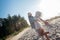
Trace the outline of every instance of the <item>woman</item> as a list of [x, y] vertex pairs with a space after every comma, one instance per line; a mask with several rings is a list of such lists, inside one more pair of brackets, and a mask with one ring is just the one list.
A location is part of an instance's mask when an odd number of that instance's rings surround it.
[[40, 25], [40, 21], [46, 22], [40, 18], [41, 14], [41, 12], [37, 11], [35, 17], [35, 23], [34, 21], [35, 25], [35, 28], [37, 32], [38, 32], [40, 36], [44, 36], [48, 39], [46, 40], [51, 40], [47, 37], [49, 36], [46, 34], [50, 32], [44, 32], [46, 31], [42, 28], [45, 28]]

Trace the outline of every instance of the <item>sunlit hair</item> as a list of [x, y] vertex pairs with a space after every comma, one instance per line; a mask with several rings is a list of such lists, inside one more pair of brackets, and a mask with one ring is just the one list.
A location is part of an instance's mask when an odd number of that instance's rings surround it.
[[41, 17], [41, 12], [37, 11], [35, 15], [35, 17], [38, 17], [36, 18]]
[[28, 12], [28, 16], [32, 16], [31, 12]]

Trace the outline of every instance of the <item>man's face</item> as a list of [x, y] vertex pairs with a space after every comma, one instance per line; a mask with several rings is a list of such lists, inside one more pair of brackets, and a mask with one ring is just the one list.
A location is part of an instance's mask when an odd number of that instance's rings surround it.
[[30, 13], [28, 13], [28, 16], [32, 16], [32, 14]]

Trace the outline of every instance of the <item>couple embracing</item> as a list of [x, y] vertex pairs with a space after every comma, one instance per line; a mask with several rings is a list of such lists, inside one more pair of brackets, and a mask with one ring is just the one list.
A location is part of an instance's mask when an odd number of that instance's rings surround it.
[[29, 22], [30, 22], [32, 30], [33, 29], [35, 29], [39, 36], [45, 36], [46, 38], [46, 40], [50, 40], [47, 34], [50, 32], [45, 32], [45, 31], [41, 25], [40, 24], [41, 20], [42, 21], [47, 25], [48, 25], [48, 22], [45, 21], [40, 18], [41, 16], [41, 12], [37, 11], [35, 17], [32, 16], [31, 12], [28, 13]]

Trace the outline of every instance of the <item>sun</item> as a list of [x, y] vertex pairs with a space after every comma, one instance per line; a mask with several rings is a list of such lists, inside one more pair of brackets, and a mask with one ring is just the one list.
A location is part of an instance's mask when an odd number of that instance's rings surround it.
[[60, 3], [58, 3], [58, 0], [41, 0], [41, 1], [38, 5], [37, 3], [38, 7], [37, 5], [38, 9], [38, 10], [42, 12], [42, 17], [44, 20], [49, 19], [52, 17], [57, 16], [60, 11], [60, 4], [59, 6]]

